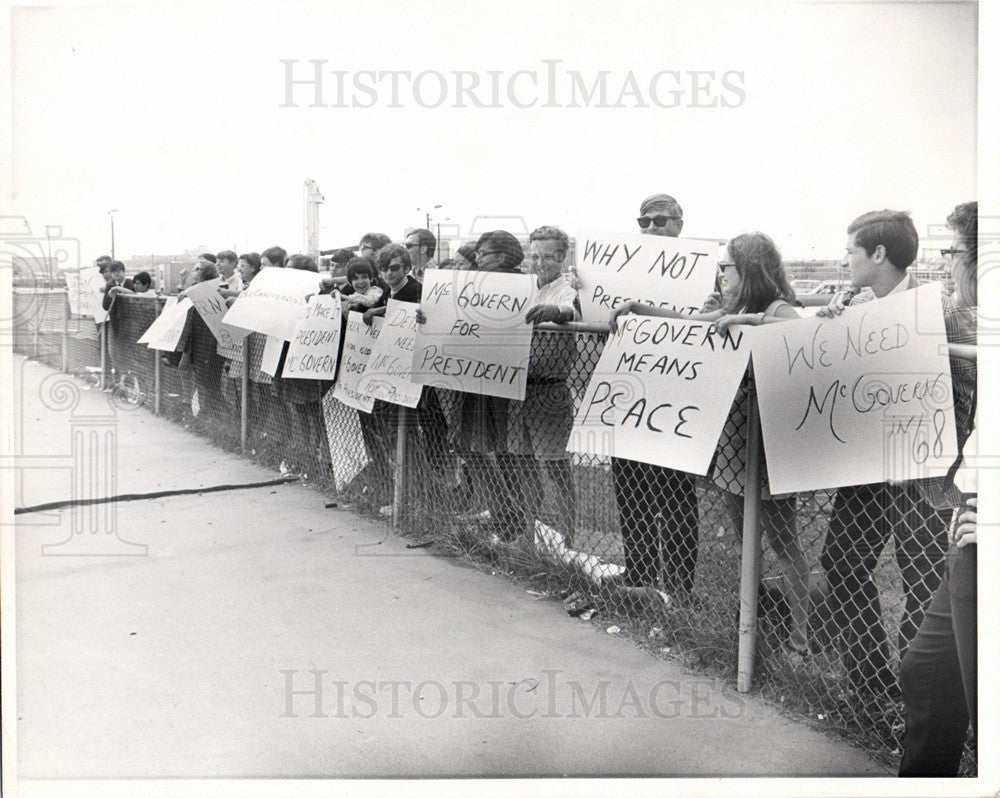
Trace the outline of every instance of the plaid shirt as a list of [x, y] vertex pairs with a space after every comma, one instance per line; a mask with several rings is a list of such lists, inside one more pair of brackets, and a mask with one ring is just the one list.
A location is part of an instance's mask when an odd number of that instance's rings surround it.
[[[977, 362], [953, 356], [949, 356], [952, 378], [954, 407], [959, 449], [963, 446], [971, 431], [975, 409], [977, 374]], [[977, 341], [977, 331], [976, 308], [957, 307], [952, 295], [943, 301], [944, 319], [948, 343], [976, 345]]]

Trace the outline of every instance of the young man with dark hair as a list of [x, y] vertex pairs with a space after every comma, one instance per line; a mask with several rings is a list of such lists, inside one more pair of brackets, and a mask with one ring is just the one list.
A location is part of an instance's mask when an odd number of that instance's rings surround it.
[[374, 257], [381, 248], [391, 243], [391, 239], [388, 235], [381, 233], [366, 233], [361, 239], [359, 244], [358, 253], [361, 256], [367, 256]]
[[286, 250], [277, 246], [273, 246], [264, 250], [260, 255], [262, 268], [269, 267], [276, 267], [283, 268], [285, 267], [288, 255]]
[[235, 252], [231, 250], [222, 250], [217, 255], [217, 264], [220, 275], [223, 277], [224, 285], [221, 287], [236, 291], [241, 291], [243, 287], [241, 276], [237, 268], [239, 258]]
[[[899, 629], [898, 645], [901, 658], [920, 626], [924, 610], [941, 580], [947, 546], [946, 519], [923, 498], [915, 482], [903, 484], [878, 483], [838, 489], [820, 559], [830, 586], [828, 603], [834, 622], [840, 631], [849, 682], [861, 702], [893, 700], [900, 692], [890, 663], [890, 651], [880, 603], [879, 590], [872, 576], [885, 545], [892, 539], [903, 582], [905, 606]], [[906, 271], [918, 253], [918, 233], [908, 213], [884, 209], [863, 214], [848, 226], [844, 263], [850, 270], [855, 297], [833, 302], [817, 314], [827, 316], [841, 314], [845, 304], [858, 304], [916, 288], [919, 282]]]

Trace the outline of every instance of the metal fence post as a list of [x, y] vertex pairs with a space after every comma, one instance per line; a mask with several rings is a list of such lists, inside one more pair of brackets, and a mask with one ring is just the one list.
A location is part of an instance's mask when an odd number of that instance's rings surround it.
[[757, 637], [758, 594], [761, 546], [760, 538], [762, 444], [759, 414], [752, 371], [748, 383], [748, 415], [742, 541], [737, 688], [739, 692], [748, 692], [752, 685]]
[[397, 418], [396, 461], [394, 477], [394, 486], [392, 510], [392, 527], [397, 530], [401, 524], [403, 508], [406, 492], [405, 488], [407, 473], [406, 463], [407, 451], [407, 429], [409, 422], [409, 408], [402, 406], [398, 406]]
[[240, 431], [241, 451], [246, 454], [248, 447], [249, 409], [250, 369], [249, 336], [245, 336], [241, 342], [242, 351], [241, 370], [240, 417]]
[[61, 361], [62, 371], [67, 374], [69, 370], [69, 355], [68, 351], [69, 343], [69, 321], [70, 311], [68, 294], [68, 290], [63, 305], [63, 318]]
[[99, 334], [100, 366], [100, 370], [99, 388], [103, 391], [106, 385], [107, 353], [107, 330], [108, 322], [103, 322], [100, 327]]

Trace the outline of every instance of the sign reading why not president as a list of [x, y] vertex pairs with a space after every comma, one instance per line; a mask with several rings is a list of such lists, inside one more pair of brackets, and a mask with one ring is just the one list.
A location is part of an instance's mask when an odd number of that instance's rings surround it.
[[226, 325], [267, 334], [287, 341], [292, 339], [297, 320], [304, 314], [307, 296], [318, 293], [320, 278], [316, 272], [274, 267], [268, 267], [261, 270], [253, 279], [250, 284], [239, 296], [222, 319]]
[[387, 304], [385, 316], [364, 371], [358, 383], [358, 390], [364, 394], [391, 403], [416, 408], [424, 387], [412, 380], [412, 354], [415, 348], [415, 339], [417, 327], [415, 316], [418, 305], [390, 299]]
[[610, 337], [594, 371], [574, 421], [568, 451], [630, 459], [704, 475], [708, 471], [727, 416], [749, 359], [747, 327], [732, 327], [721, 335], [710, 322], [629, 315], [620, 318], [618, 332]]
[[612, 310], [630, 299], [687, 314], [698, 311], [714, 287], [720, 244], [715, 241], [584, 230], [576, 238], [576, 263], [583, 322], [606, 323]]
[[774, 494], [912, 479], [942, 472], [957, 455], [951, 380], [939, 283], [930, 283], [909, 291], [847, 308], [840, 317], [796, 320], [754, 328], [751, 339], [770, 489]]
[[523, 399], [533, 327], [525, 321], [525, 315], [534, 302], [536, 279], [533, 275], [452, 270], [426, 271], [420, 306], [427, 322], [418, 326], [413, 357], [413, 378], [415, 382], [484, 395]]

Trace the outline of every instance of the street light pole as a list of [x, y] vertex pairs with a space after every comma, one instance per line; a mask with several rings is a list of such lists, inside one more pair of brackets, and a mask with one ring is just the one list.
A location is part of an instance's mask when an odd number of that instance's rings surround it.
[[114, 214], [118, 212], [118, 209], [112, 209], [107, 212], [110, 217], [111, 231], [111, 256], [112, 260], [115, 260], [115, 235]]

